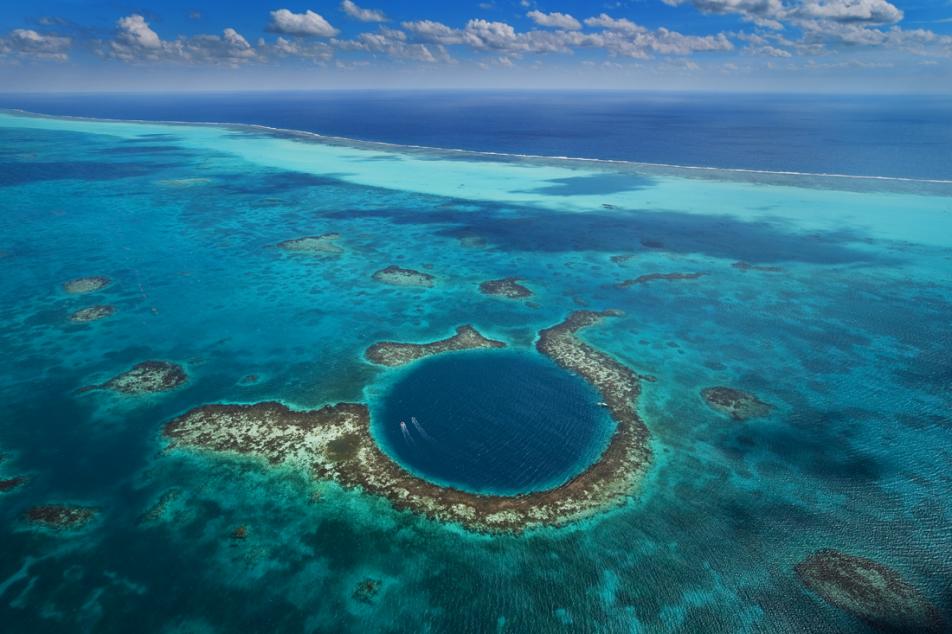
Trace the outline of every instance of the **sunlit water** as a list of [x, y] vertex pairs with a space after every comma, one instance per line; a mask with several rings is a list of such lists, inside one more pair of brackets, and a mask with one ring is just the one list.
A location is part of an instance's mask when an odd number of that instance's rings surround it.
[[[95, 122], [0, 114], [0, 319], [1, 477], [29, 476], [27, 485], [0, 495], [0, 617], [3, 631], [651, 631], [862, 631], [863, 624], [804, 590], [792, 566], [820, 547], [872, 557], [896, 569], [950, 617], [952, 477], [952, 186], [939, 183], [683, 170], [626, 164], [520, 159], [321, 140], [251, 128]], [[652, 435], [653, 462], [642, 488], [625, 507], [566, 529], [541, 529], [522, 536], [485, 537], [393, 510], [382, 500], [248, 462], [164, 450], [161, 426], [179, 413], [208, 402], [282, 401], [301, 409], [344, 400], [376, 401], [406, 372], [369, 365], [363, 351], [378, 340], [432, 341], [468, 323], [536, 363], [535, 335], [581, 307], [624, 311], [583, 334], [588, 342], [657, 382], [643, 384], [639, 409]], [[177, 392], [145, 397], [75, 392], [149, 358], [183, 363], [191, 380]], [[27, 507], [51, 501], [97, 506], [101, 516], [82, 533], [54, 534], [33, 530], [18, 518]], [[737, 423], [707, 407], [698, 392], [709, 385], [730, 385], [753, 392], [774, 406], [771, 416]], [[341, 255], [320, 257], [275, 249], [283, 239], [338, 232]], [[435, 275], [433, 288], [395, 287], [373, 281], [372, 273], [392, 263]], [[516, 275], [536, 293], [526, 301], [481, 295], [479, 282]], [[108, 275], [114, 284], [90, 296], [67, 295], [61, 283], [83, 275]], [[72, 311], [101, 302], [116, 306], [115, 315], [88, 325], [68, 321]], [[139, 517], [169, 490], [179, 491], [162, 522], [142, 524]], [[644, 274], [694, 272], [702, 277], [616, 286]], [[355, 597], [355, 587], [368, 577], [381, 583], [370, 602]], [[231, 539], [237, 526], [247, 526], [247, 539]]]

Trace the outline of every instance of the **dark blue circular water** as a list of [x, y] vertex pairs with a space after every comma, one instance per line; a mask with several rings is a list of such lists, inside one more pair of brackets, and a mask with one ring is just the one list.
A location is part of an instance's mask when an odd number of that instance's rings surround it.
[[596, 460], [604, 448], [615, 426], [604, 408], [598, 406], [599, 394], [580, 378], [565, 371], [538, 354], [494, 350], [436, 356], [416, 364], [399, 377], [378, 400], [373, 409], [373, 433], [385, 451], [406, 468], [430, 481], [473, 492], [509, 495], [552, 488], [580, 472]]

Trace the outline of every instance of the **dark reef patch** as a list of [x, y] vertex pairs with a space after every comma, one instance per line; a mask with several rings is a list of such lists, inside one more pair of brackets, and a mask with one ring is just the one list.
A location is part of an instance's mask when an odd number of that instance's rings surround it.
[[520, 207], [520, 215], [511, 213], [511, 207], [482, 203], [477, 212], [448, 209], [421, 209], [403, 208], [368, 210], [353, 209], [329, 213], [326, 217], [352, 220], [361, 217], [380, 217], [396, 224], [441, 225], [436, 234], [457, 238], [482, 238], [488, 244], [507, 252], [545, 252], [597, 251], [617, 254], [631, 250], [633, 240], [639, 240], [644, 248], [659, 249], [674, 253], [701, 254], [717, 258], [755, 263], [786, 261], [832, 264], [875, 261], [884, 262], [889, 258], [853, 248], [851, 244], [866, 241], [868, 237], [855, 231], [843, 230], [806, 234], [792, 229], [780, 221], [746, 221], [727, 215], [704, 215], [666, 210], [619, 210], [610, 212], [560, 213]]
[[831, 604], [854, 615], [877, 629], [893, 632], [936, 632], [947, 631], [938, 610], [914, 587], [905, 581], [899, 573], [870, 559], [846, 554], [832, 549], [825, 549], [817, 552], [795, 566], [796, 574], [805, 586]]
[[750, 270], [762, 272], [782, 272], [782, 268], [775, 266], [759, 266], [743, 261], [733, 262], [731, 266], [736, 269], [744, 271], [750, 271]]
[[759, 400], [755, 395], [733, 388], [721, 386], [703, 388], [701, 394], [708, 405], [717, 411], [728, 415], [735, 420], [742, 421], [750, 418], [767, 416], [772, 411], [772, 406]]
[[427, 343], [378, 342], [372, 345], [365, 353], [366, 358], [376, 364], [388, 366], [399, 366], [424, 357], [447, 352], [479, 348], [501, 348], [507, 345], [503, 342], [489, 339], [483, 336], [471, 326], [464, 325], [457, 328], [456, 334], [448, 338]]
[[372, 275], [373, 279], [380, 282], [398, 286], [423, 287], [431, 287], [434, 285], [435, 277], [427, 273], [411, 269], [402, 268], [395, 265], [391, 265], [383, 269], [379, 270]]
[[[604, 195], [642, 190], [654, 186], [655, 180], [647, 176], [636, 174], [608, 173], [596, 173], [587, 175], [552, 179], [545, 181], [549, 184], [529, 190], [525, 190], [519, 193], [528, 193], [561, 196], [596, 195]], [[614, 205], [607, 209], [617, 209]]]
[[479, 286], [480, 292], [486, 295], [491, 295], [514, 299], [530, 297], [534, 294], [530, 289], [518, 282], [522, 278], [514, 277], [508, 277], [500, 279], [482, 282]]
[[90, 522], [98, 513], [97, 509], [89, 507], [53, 504], [30, 507], [23, 515], [23, 519], [34, 524], [58, 531], [75, 530], [81, 528]]
[[16, 477], [0, 480], [0, 492], [7, 492], [18, 488], [24, 484], [28, 479], [22, 476], [18, 476]]
[[367, 578], [360, 581], [355, 588], [352, 596], [356, 600], [363, 603], [369, 604], [373, 603], [380, 589], [381, 581], [373, 578]]
[[50, 181], [68, 180], [99, 181], [112, 180], [152, 175], [158, 169], [175, 167], [175, 164], [160, 164], [152, 162], [66, 161], [56, 162], [0, 162], [0, 186], [11, 186]]
[[626, 288], [637, 285], [649, 283], [653, 281], [660, 280], [670, 281], [677, 280], [690, 280], [697, 279], [705, 275], [705, 273], [696, 272], [694, 273], [655, 273], [643, 275], [636, 278], [624, 280], [616, 285], [619, 288]]
[[82, 392], [98, 389], [110, 390], [125, 394], [134, 395], [167, 391], [177, 388], [188, 380], [187, 374], [181, 366], [171, 362], [150, 360], [138, 364], [128, 371], [114, 377], [102, 384], [88, 386], [81, 388]]

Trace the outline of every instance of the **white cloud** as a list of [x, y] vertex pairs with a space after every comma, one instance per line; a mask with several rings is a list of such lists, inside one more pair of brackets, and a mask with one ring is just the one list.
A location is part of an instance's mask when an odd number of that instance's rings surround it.
[[293, 13], [287, 9], [278, 9], [270, 13], [271, 21], [266, 29], [271, 32], [290, 35], [303, 36], [334, 37], [339, 31], [331, 25], [323, 16], [307, 9], [305, 13], [299, 14]]
[[618, 31], [632, 33], [644, 32], [646, 29], [627, 19], [623, 18], [616, 19], [611, 17], [604, 13], [598, 16], [592, 17], [585, 20], [585, 24], [591, 27], [597, 27], [612, 31]]
[[408, 42], [406, 33], [397, 29], [382, 28], [373, 33], [363, 33], [353, 40], [336, 40], [332, 43], [341, 50], [360, 51], [378, 54], [383, 54], [394, 59], [434, 63], [440, 62], [447, 63], [453, 61], [445, 47], [439, 43], [427, 45], [422, 43]]
[[555, 12], [547, 14], [537, 10], [527, 12], [527, 16], [535, 23], [541, 26], [569, 30], [577, 30], [581, 28], [580, 22], [571, 15]]
[[177, 62], [222, 64], [236, 66], [256, 57], [255, 50], [240, 33], [231, 28], [224, 29], [222, 35], [202, 34], [189, 37], [181, 36], [174, 40], [162, 40], [141, 15], [133, 14], [119, 19], [117, 23], [117, 31], [114, 39], [106, 43], [98, 52], [106, 56], [129, 62], [144, 61], [172, 61]]
[[32, 59], [48, 61], [68, 61], [68, 51], [72, 43], [71, 38], [52, 35], [42, 34], [30, 29], [14, 29], [6, 38], [0, 38], [0, 55], [9, 56], [25, 59]]
[[902, 20], [903, 12], [893, 5], [885, 0], [807, 0], [792, 14], [797, 17], [844, 22], [879, 24], [890, 24]]
[[341, 9], [349, 16], [357, 20], [364, 22], [385, 22], [388, 20], [382, 10], [378, 10], [361, 8], [351, 0], [342, 0], [341, 5]]

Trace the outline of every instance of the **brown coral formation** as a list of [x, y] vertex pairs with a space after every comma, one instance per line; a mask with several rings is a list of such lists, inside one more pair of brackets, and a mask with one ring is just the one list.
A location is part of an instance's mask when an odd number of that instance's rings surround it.
[[734, 388], [719, 386], [702, 389], [701, 394], [710, 407], [720, 412], [728, 415], [735, 420], [742, 421], [750, 418], [766, 416], [770, 413], [772, 406], [761, 401], [754, 395]]
[[187, 381], [187, 375], [182, 367], [176, 364], [164, 361], [146, 361], [136, 365], [129, 370], [112, 378], [103, 384], [87, 386], [79, 391], [87, 391], [97, 389], [106, 389], [126, 394], [135, 395], [168, 391], [178, 387]]
[[698, 272], [692, 273], [655, 273], [643, 275], [633, 279], [625, 280], [616, 285], [619, 288], [625, 288], [658, 280], [664, 280], [668, 281], [679, 280], [689, 280], [699, 278], [706, 274]]
[[895, 571], [870, 559], [851, 555], [831, 549], [825, 549], [817, 552], [795, 566], [796, 573], [805, 586], [831, 604], [854, 615], [877, 629], [895, 632], [935, 632], [946, 631], [938, 610], [914, 587], [907, 582]]
[[446, 352], [480, 348], [501, 348], [507, 346], [504, 342], [489, 339], [483, 336], [470, 325], [463, 325], [458, 328], [454, 336], [444, 339], [423, 344], [395, 342], [379, 342], [371, 346], [365, 353], [366, 358], [376, 364], [388, 366], [399, 366], [418, 359]]
[[181, 489], [172, 488], [162, 494], [157, 502], [138, 518], [138, 524], [149, 524], [161, 521], [166, 517], [169, 507], [182, 493]]
[[373, 274], [373, 279], [380, 282], [398, 286], [423, 287], [432, 287], [435, 282], [435, 277], [427, 273], [411, 269], [402, 268], [395, 265], [391, 265], [383, 269], [379, 270]]
[[309, 411], [294, 411], [276, 401], [248, 405], [208, 405], [192, 410], [168, 423], [163, 431], [172, 448], [183, 448], [257, 457], [271, 464], [289, 465], [310, 472], [315, 478], [333, 480], [346, 487], [385, 497], [397, 508], [410, 510], [441, 521], [452, 521], [478, 531], [521, 531], [531, 526], [565, 524], [624, 502], [634, 493], [650, 459], [647, 428], [637, 415], [636, 402], [639, 392], [639, 376], [617, 361], [576, 338], [577, 331], [615, 313], [574, 312], [565, 322], [541, 332], [536, 348], [567, 370], [581, 375], [599, 391], [618, 426], [604, 454], [594, 465], [557, 488], [515, 496], [480, 495], [434, 485], [409, 473], [384, 454], [369, 434], [370, 413], [364, 404], [343, 403]]
[[31, 507], [23, 515], [24, 519], [35, 524], [58, 531], [73, 530], [81, 528], [90, 522], [99, 512], [93, 508], [79, 506], [55, 505], [44, 505]]
[[105, 318], [111, 316], [115, 311], [115, 307], [108, 305], [96, 305], [75, 311], [70, 317], [71, 321], [83, 323], [90, 322]]
[[529, 297], [533, 295], [532, 291], [525, 286], [518, 283], [520, 278], [514, 277], [508, 277], [502, 279], [486, 281], [481, 283], [479, 287], [480, 292], [487, 295], [491, 295], [514, 299]]
[[744, 261], [733, 262], [731, 266], [734, 268], [745, 271], [754, 270], [752, 271], [769, 272], [780, 272], [783, 270], [779, 267], [773, 266], [762, 266], [754, 265]]
[[287, 240], [277, 244], [278, 247], [287, 251], [313, 254], [320, 255], [338, 255], [343, 252], [343, 248], [335, 242], [341, 237], [336, 233], [329, 233], [313, 236], [306, 236]]
[[66, 292], [73, 294], [84, 294], [94, 292], [102, 289], [109, 285], [112, 281], [107, 277], [99, 276], [86, 277], [76, 278], [68, 281], [63, 285]]

